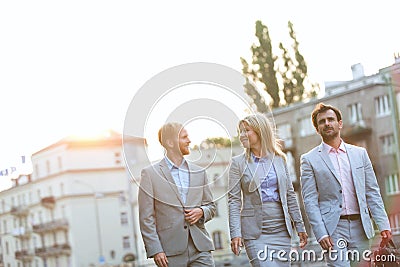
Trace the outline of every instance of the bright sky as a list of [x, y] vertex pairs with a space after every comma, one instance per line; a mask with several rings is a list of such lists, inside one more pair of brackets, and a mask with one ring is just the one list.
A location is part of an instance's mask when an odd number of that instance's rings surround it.
[[86, 0], [52, 1], [0, 1], [0, 90], [1, 94], [0, 115], [0, 170], [18, 164], [21, 153], [29, 155], [69, 135], [93, 133], [109, 128], [122, 132], [125, 114], [136, 91], [148, 80], [165, 69], [181, 64], [200, 61], [218, 63], [241, 71], [240, 56], [250, 59], [250, 46], [255, 41], [255, 21], [259, 19], [269, 27], [272, 40], [275, 44], [288, 38], [287, 21], [292, 21], [300, 43], [300, 48], [308, 64], [311, 79], [318, 82], [351, 79], [351, 64], [363, 63], [366, 76], [394, 63], [393, 54], [400, 51], [400, 36], [398, 32], [398, 12], [400, 5], [399, 0], [361, 1], [245, 1], [120, 1]]

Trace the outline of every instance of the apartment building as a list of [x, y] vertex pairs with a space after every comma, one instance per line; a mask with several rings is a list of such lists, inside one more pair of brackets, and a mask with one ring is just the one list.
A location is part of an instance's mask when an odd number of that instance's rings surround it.
[[[88, 140], [69, 137], [47, 147], [32, 155], [33, 173], [29, 175], [22, 175], [13, 181], [13, 186], [7, 190], [0, 192], [0, 266], [11, 267], [66, 267], [101, 266], [115, 266], [138, 259], [140, 242], [137, 236], [138, 221], [135, 207], [137, 200], [137, 185], [131, 181], [130, 174], [125, 167], [121, 146], [121, 134], [110, 132], [100, 138]], [[129, 142], [143, 144], [144, 140], [138, 138]]]

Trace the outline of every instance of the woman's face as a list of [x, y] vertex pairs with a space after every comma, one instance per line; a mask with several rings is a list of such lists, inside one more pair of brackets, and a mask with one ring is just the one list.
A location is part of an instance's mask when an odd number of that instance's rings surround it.
[[243, 147], [253, 149], [251, 148], [260, 147], [261, 145], [261, 141], [259, 137], [255, 131], [249, 126], [247, 122], [242, 122], [239, 127], [240, 132], [239, 134], [240, 142], [242, 143]]

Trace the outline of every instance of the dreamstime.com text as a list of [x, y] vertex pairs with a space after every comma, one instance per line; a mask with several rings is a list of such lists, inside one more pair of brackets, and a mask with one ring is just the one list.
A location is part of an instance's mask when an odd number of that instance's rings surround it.
[[284, 261], [312, 262], [325, 261], [327, 258], [331, 261], [349, 261], [358, 262], [363, 261], [386, 262], [395, 262], [396, 258], [394, 254], [382, 255], [377, 255], [374, 257], [371, 250], [365, 250], [361, 252], [356, 250], [336, 250], [332, 249], [328, 251], [324, 250], [317, 252], [313, 250], [292, 250], [288, 252], [284, 250], [279, 250], [269, 249], [267, 245], [266, 245], [263, 250], [259, 250], [257, 254], [258, 261], [275, 261], [273, 260]]

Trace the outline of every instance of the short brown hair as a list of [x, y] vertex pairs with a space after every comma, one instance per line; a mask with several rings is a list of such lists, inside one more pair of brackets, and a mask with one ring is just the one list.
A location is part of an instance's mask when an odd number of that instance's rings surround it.
[[335, 113], [338, 121], [342, 120], [342, 116], [340, 110], [335, 107], [331, 105], [326, 105], [323, 103], [318, 103], [314, 109], [311, 115], [312, 121], [314, 126], [316, 130], [318, 130], [318, 126], [317, 117], [318, 114], [326, 112], [328, 110], [333, 110]]
[[161, 145], [165, 147], [166, 141], [169, 139], [173, 139], [178, 140], [179, 133], [183, 127], [183, 125], [179, 123], [175, 122], [170, 122], [165, 124], [159, 129], [158, 134], [158, 138]]

